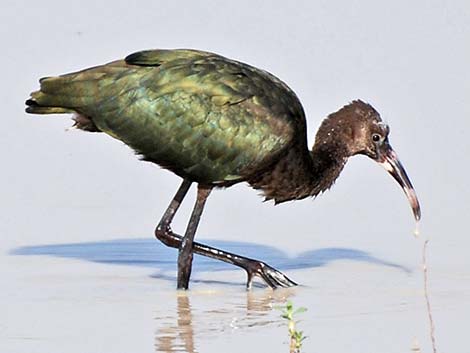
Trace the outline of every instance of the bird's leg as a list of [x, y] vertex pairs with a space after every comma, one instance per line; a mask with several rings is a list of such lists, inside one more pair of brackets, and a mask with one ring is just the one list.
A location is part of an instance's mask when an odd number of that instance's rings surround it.
[[192, 183], [191, 181], [185, 179], [179, 188], [176, 194], [165, 212], [156, 229], [155, 232], [156, 237], [164, 243], [165, 245], [172, 246], [172, 245], [166, 243], [166, 239], [165, 235], [167, 232], [171, 232], [170, 225], [177, 211], [180, 206], [182, 201], [186, 195]]
[[193, 210], [184, 236], [179, 247], [178, 264], [178, 270], [177, 289], [188, 289], [190, 274], [191, 274], [193, 254], [193, 241], [207, 197], [208, 197], [213, 187], [204, 187], [198, 184], [197, 197], [196, 202]]
[[[192, 244], [194, 253], [229, 263], [242, 268], [247, 272], [247, 288], [251, 287], [253, 277], [258, 276], [262, 278], [270, 288], [283, 287], [290, 287], [297, 284], [280, 272], [263, 262], [228, 252], [196, 242]], [[167, 246], [179, 249], [181, 245], [183, 237], [173, 232], [170, 227], [171, 222], [190, 186], [192, 182], [185, 180], [178, 190], [174, 198], [171, 202], [155, 231], [155, 236]]]

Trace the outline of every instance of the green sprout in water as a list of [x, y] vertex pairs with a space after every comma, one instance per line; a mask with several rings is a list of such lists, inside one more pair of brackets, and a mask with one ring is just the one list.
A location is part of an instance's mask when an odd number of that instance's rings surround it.
[[299, 353], [302, 346], [302, 342], [307, 338], [303, 335], [303, 331], [299, 331], [295, 328], [298, 321], [294, 320], [297, 315], [308, 310], [304, 307], [301, 307], [294, 309], [292, 302], [288, 301], [285, 306], [277, 308], [283, 311], [282, 312], [281, 317], [288, 320], [288, 328], [290, 339], [290, 353]]

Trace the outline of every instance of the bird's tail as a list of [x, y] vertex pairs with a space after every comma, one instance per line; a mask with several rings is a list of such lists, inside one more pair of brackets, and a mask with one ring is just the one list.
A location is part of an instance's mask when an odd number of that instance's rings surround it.
[[90, 109], [96, 105], [98, 99], [102, 97], [103, 91], [109, 91], [115, 84], [115, 79], [127, 71], [128, 67], [124, 61], [118, 59], [118, 61], [55, 77], [47, 77], [40, 79], [40, 90], [31, 93], [31, 97], [26, 102], [27, 107], [25, 112], [36, 114], [56, 114], [76, 112], [80, 114], [90, 115]]
[[[35, 114], [57, 114], [72, 113], [75, 111], [70, 109], [62, 107], [46, 106], [41, 105], [35, 98], [31, 98], [26, 101], [27, 108], [24, 110], [28, 113]], [[36, 92], [33, 93], [40, 93], [40, 91]]]
[[78, 73], [68, 74], [56, 77], [48, 77], [40, 79], [40, 90], [31, 93], [30, 98], [25, 102], [26, 106], [26, 112], [33, 114], [60, 114], [73, 113], [74, 127], [83, 130], [91, 132], [99, 132], [91, 117], [88, 116], [86, 107], [92, 104], [97, 88], [96, 82], [93, 78], [93, 73], [87, 73], [86, 78], [83, 71]]
[[88, 94], [87, 89], [87, 81], [76, 81], [77, 74], [70, 74], [56, 77], [48, 77], [40, 79], [40, 90], [31, 93], [31, 97], [26, 102], [27, 107], [25, 112], [35, 114], [57, 114], [78, 112], [76, 111], [86, 103]]

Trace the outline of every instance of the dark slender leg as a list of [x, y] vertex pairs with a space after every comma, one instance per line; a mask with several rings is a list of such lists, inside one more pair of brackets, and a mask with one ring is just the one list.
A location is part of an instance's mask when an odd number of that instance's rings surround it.
[[212, 188], [206, 188], [199, 185], [198, 188], [196, 202], [193, 210], [184, 236], [180, 245], [178, 259], [178, 272], [177, 289], [188, 289], [190, 276], [192, 267], [193, 251], [193, 241], [207, 197], [208, 197]]
[[[254, 276], [260, 276], [270, 288], [283, 287], [289, 287], [297, 285], [283, 274], [265, 263], [257, 260], [241, 256], [202, 244], [196, 242], [192, 243], [193, 252], [197, 254], [226, 262], [242, 268], [247, 272], [247, 288], [251, 287], [252, 281]], [[190, 187], [191, 181], [184, 180], [157, 227], [155, 231], [156, 237], [166, 245], [175, 248], [180, 249], [183, 237], [173, 232], [170, 227], [171, 222], [182, 201]]]
[[156, 231], [169, 229], [170, 224], [174, 217], [182, 201], [186, 195], [192, 183], [188, 180], [184, 180], [163, 216], [157, 227]]

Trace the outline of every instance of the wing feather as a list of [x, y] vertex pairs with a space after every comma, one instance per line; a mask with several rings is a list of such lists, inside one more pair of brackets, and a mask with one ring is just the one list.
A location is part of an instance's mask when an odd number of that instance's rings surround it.
[[32, 97], [42, 99], [45, 105], [52, 107], [65, 107], [90, 118], [99, 130], [123, 141], [146, 159], [171, 170], [181, 176], [203, 183], [224, 184], [244, 180], [271, 163], [289, 147], [296, 136], [305, 136], [305, 118], [301, 104], [289, 87], [271, 74], [242, 63], [211, 53], [193, 50], [153, 50], [131, 54], [123, 60], [55, 78], [42, 80], [40, 93], [34, 93]]

